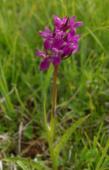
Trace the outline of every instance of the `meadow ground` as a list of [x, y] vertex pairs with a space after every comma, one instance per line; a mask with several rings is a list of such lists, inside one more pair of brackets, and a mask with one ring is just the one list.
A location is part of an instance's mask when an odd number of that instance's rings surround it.
[[[49, 155], [48, 146], [45, 139], [46, 135], [44, 132], [44, 115], [49, 113], [51, 104], [51, 87], [53, 68], [51, 67], [48, 72], [42, 73], [39, 69], [39, 60], [35, 55], [36, 48], [42, 48], [42, 40], [38, 34], [39, 30], [43, 30], [46, 24], [52, 28], [53, 15], [57, 15], [61, 17], [76, 15], [78, 20], [84, 21], [84, 25], [79, 31], [81, 36], [79, 52], [61, 64], [58, 77], [58, 102], [57, 109], [56, 138], [55, 140], [58, 141], [63, 132], [77, 120], [87, 115], [90, 115], [88, 119], [72, 133], [71, 137], [60, 154], [59, 159], [59, 170], [109, 170], [109, 0], [51, 0], [0, 0], [0, 155], [1, 159], [5, 159], [3, 165], [6, 170], [13, 168], [15, 170], [15, 165], [17, 169], [27, 170], [34, 169], [32, 170], [50, 169], [51, 165], [51, 160]], [[31, 161], [37, 159], [36, 163]]]

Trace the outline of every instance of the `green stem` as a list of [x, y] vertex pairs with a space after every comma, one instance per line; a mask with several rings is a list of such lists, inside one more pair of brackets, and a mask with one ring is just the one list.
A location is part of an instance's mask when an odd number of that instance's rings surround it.
[[48, 143], [49, 141], [49, 146], [50, 154], [52, 162], [53, 170], [57, 170], [57, 166], [55, 162], [56, 162], [54, 152], [54, 143], [55, 129], [55, 125], [56, 121], [55, 117], [56, 113], [57, 96], [57, 80], [58, 70], [58, 66], [56, 66], [54, 67], [53, 80], [52, 91], [52, 95], [51, 99], [52, 101], [52, 105], [50, 119], [50, 124], [49, 135], [49, 139]]
[[56, 111], [57, 97], [57, 80], [58, 70], [58, 66], [56, 66], [54, 67], [53, 80], [52, 93], [52, 107], [51, 114], [51, 118], [54, 117], [55, 117]]
[[53, 147], [54, 149], [53, 143], [49, 142], [49, 147], [51, 160], [52, 162], [52, 166], [53, 170], [58, 170], [58, 169], [55, 157]]

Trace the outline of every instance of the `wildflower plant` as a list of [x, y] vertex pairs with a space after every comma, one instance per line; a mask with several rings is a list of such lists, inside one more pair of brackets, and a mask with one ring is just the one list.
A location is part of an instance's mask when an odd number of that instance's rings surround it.
[[70, 57], [77, 52], [78, 52], [79, 42], [80, 36], [77, 32], [77, 28], [82, 26], [84, 24], [80, 21], [76, 22], [76, 16], [74, 16], [70, 18], [69, 17], [59, 18], [58, 16], [54, 16], [54, 28], [52, 31], [47, 27], [45, 27], [44, 31], [39, 32], [39, 33], [43, 40], [43, 50], [37, 50], [36, 55], [37, 56], [41, 59], [40, 66], [40, 70], [43, 71], [47, 71], [52, 63], [54, 71], [53, 76], [52, 96], [51, 102], [52, 100], [52, 105], [50, 117], [50, 121], [49, 123], [46, 117], [46, 125], [47, 139], [48, 141], [50, 154], [52, 162], [53, 170], [57, 170], [59, 165], [59, 157], [60, 152], [69, 139], [71, 135], [79, 125], [80, 125], [85, 121], [87, 117], [81, 118], [73, 124], [72, 123], [71, 127], [66, 130], [63, 135], [57, 143], [55, 140], [55, 135], [56, 125], [55, 127], [56, 121], [56, 112], [57, 92], [57, 79], [59, 67], [62, 61]]

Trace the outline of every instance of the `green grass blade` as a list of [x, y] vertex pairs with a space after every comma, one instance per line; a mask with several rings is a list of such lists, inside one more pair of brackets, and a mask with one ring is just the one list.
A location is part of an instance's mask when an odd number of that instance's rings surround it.
[[13, 163], [17, 164], [21, 169], [22, 167], [22, 170], [49, 170], [49, 168], [47, 168], [45, 164], [41, 161], [36, 160], [36, 162], [30, 159], [27, 159], [19, 157], [15, 157], [11, 158], [6, 158], [5, 157], [4, 162], [7, 162], [9, 165], [9, 163]]
[[72, 134], [73, 133], [74, 133], [77, 128], [90, 116], [88, 114], [88, 116], [81, 118], [75, 122], [72, 126], [65, 131], [59, 142], [54, 149], [54, 155], [57, 160], [58, 157], [60, 152], [64, 147], [70, 138]]
[[104, 148], [102, 152], [102, 154], [99, 160], [98, 161], [97, 165], [95, 170], [99, 170], [103, 167], [102, 166], [103, 161], [107, 154], [107, 152], [109, 148], [109, 138], [108, 140], [105, 147]]
[[91, 29], [87, 27], [88, 28], [86, 28], [92, 37], [94, 38], [96, 42], [104, 52], [105, 50], [105, 49], [103, 45], [97, 36]]

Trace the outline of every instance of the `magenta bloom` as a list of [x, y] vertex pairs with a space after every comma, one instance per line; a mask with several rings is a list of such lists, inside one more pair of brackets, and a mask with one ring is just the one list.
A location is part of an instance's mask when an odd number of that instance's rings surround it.
[[36, 54], [38, 56], [41, 58], [40, 69], [43, 71], [47, 70], [49, 67], [51, 63], [55, 66], [60, 64], [63, 59], [67, 58], [78, 51], [78, 44], [80, 37], [76, 32], [76, 29], [84, 24], [81, 22], [77, 22], [75, 21], [76, 17], [74, 16], [70, 18], [66, 17], [62, 18], [62, 19], [56, 16], [54, 16], [54, 30], [52, 31], [47, 27], [45, 27], [45, 30], [40, 32], [41, 37], [43, 38], [44, 46], [44, 50], [42, 51], [37, 51]]

